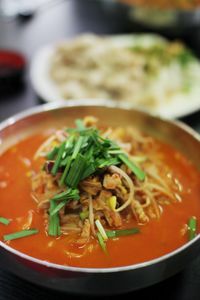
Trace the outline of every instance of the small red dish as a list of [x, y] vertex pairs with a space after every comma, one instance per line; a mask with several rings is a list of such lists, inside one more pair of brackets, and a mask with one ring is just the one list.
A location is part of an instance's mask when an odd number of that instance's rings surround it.
[[15, 85], [19, 82], [21, 81], [25, 68], [26, 62], [25, 58], [21, 53], [9, 50], [3, 49], [1, 49], [0, 52], [0, 89], [4, 89], [13, 85], [14, 84]]

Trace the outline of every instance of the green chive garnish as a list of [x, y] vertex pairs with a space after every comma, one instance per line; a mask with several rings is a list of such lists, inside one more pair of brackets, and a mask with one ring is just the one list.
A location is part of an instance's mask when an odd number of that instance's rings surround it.
[[81, 119], [77, 119], [75, 122], [78, 129], [79, 130], [81, 131], [86, 129], [86, 128], [82, 120]]
[[115, 150], [109, 150], [108, 153], [111, 154], [124, 154], [124, 151], [121, 149], [117, 149]]
[[47, 159], [52, 160], [54, 159], [56, 154], [58, 153], [59, 147], [55, 147], [54, 149], [53, 147], [53, 150], [47, 154]]
[[116, 157], [110, 157], [112, 158], [105, 159], [101, 159], [97, 160], [98, 167], [101, 168], [107, 167], [112, 165], [116, 165], [120, 164], [120, 160]]
[[145, 178], [145, 173], [131, 161], [130, 160], [126, 154], [119, 154], [118, 156], [121, 161], [126, 164], [129, 169], [134, 173], [139, 180], [143, 181]]
[[122, 236], [126, 236], [136, 234], [140, 232], [141, 231], [137, 228], [133, 228], [129, 229], [119, 230], [114, 230], [106, 231], [106, 233], [108, 237], [109, 238], [113, 238]]
[[69, 149], [68, 150], [72, 148], [73, 146], [73, 144], [75, 137], [76, 136], [73, 135], [69, 136], [69, 137], [66, 142], [65, 147], [65, 149]]
[[[64, 207], [69, 200], [79, 200], [79, 198], [80, 198], [78, 189], [73, 189], [69, 188], [68, 190], [59, 194], [54, 196], [50, 201], [51, 204], [49, 213], [50, 213], [50, 220], [52, 221], [53, 225], [57, 226], [58, 225], [56, 219], [56, 218], [52, 220], [51, 219], [52, 218], [59, 212], [62, 207]], [[53, 232], [56, 232], [56, 230], [53, 229]], [[60, 202], [57, 204], [58, 201], [62, 201]], [[54, 224], [56, 223], [57, 225]]]
[[136, 166], [116, 143], [111, 140], [101, 137], [99, 130], [95, 128], [86, 128], [82, 120], [78, 119], [76, 122], [76, 128], [71, 128], [67, 129], [68, 135], [65, 140], [60, 146], [56, 146], [52, 151], [48, 153], [47, 158], [51, 160], [54, 160], [51, 172], [54, 176], [59, 172], [59, 185], [62, 187], [67, 187], [67, 190], [54, 196], [50, 201], [49, 218], [49, 235], [56, 236], [60, 234], [59, 211], [66, 205], [68, 201], [80, 199], [79, 192], [77, 188], [79, 182], [94, 174], [100, 174], [104, 168], [114, 165], [120, 165], [124, 163], [129, 167], [139, 180], [144, 180], [145, 174], [141, 169]]
[[59, 167], [62, 157], [63, 153], [65, 149], [65, 143], [62, 143], [58, 151], [58, 154], [53, 167], [51, 172], [53, 176], [54, 175], [55, 176]]
[[86, 163], [85, 169], [81, 177], [81, 181], [82, 180], [88, 177], [94, 173], [95, 173], [95, 172], [97, 169], [94, 163], [91, 162], [90, 165], [88, 162], [88, 164]]
[[67, 157], [66, 162], [65, 168], [60, 180], [59, 184], [61, 187], [64, 183], [68, 172], [70, 168], [71, 160], [72, 160], [71, 157]]
[[100, 245], [103, 251], [107, 254], [108, 254], [107, 250], [106, 245], [102, 236], [98, 231], [97, 233], [97, 237]]
[[60, 147], [55, 147], [48, 155], [48, 159], [55, 159], [55, 161], [51, 172], [54, 176], [58, 171], [63, 173], [62, 174], [59, 182], [60, 186], [66, 185], [73, 188], [77, 186], [80, 181], [86, 178], [103, 168], [112, 165], [120, 165], [122, 162], [127, 165], [140, 181], [145, 179], [145, 173], [129, 159], [128, 155], [114, 142], [108, 139], [101, 138], [99, 131], [95, 128], [86, 128], [82, 120], [78, 119], [76, 122], [77, 128], [70, 128], [67, 130], [68, 134], [66, 141], [62, 143]]
[[194, 216], [190, 218], [188, 222], [188, 237], [189, 241], [193, 239], [197, 234], [197, 218]]
[[10, 220], [6, 218], [2, 217], [0, 217], [0, 223], [5, 224], [3, 225], [8, 225], [10, 222]]
[[17, 232], [9, 234], [3, 236], [4, 241], [7, 241], [21, 238], [33, 235], [38, 233], [39, 231], [36, 229], [26, 229], [28, 230], [24, 230]]
[[70, 170], [67, 176], [65, 181], [67, 185], [68, 186], [72, 187], [76, 187], [80, 181], [85, 170], [86, 161], [84, 156], [80, 154], [77, 154], [77, 156], [72, 165], [71, 166]]
[[55, 201], [52, 201], [51, 199], [50, 203], [50, 207], [49, 214], [50, 212], [49, 221], [48, 234], [51, 236], [59, 236], [60, 234], [60, 222], [58, 213], [56, 213], [53, 215], [51, 215], [52, 211], [56, 208], [57, 205], [56, 205]]
[[83, 136], [79, 136], [79, 137], [74, 147], [74, 150], [72, 154], [72, 160], [76, 158], [77, 154], [78, 154], [82, 144], [84, 140], [84, 137]]
[[79, 195], [79, 190], [77, 189], [68, 188], [67, 191], [62, 192], [54, 196], [51, 200], [51, 201], [53, 200], [57, 201], [55, 200], [59, 200], [72, 199], [79, 200], [80, 196]]
[[56, 207], [55, 205], [55, 208], [50, 211], [50, 216], [53, 216], [59, 212], [61, 208], [63, 208], [66, 204], [67, 200], [65, 200], [61, 201]]

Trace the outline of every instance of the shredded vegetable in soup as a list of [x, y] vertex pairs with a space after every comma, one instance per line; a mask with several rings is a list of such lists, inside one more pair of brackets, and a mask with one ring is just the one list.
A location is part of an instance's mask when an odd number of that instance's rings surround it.
[[110, 267], [126, 265], [141, 262], [161, 256], [179, 247], [196, 236], [198, 232], [198, 220], [200, 216], [200, 205], [199, 201], [200, 187], [200, 175], [193, 165], [180, 153], [168, 146], [132, 127], [125, 128], [121, 127], [112, 128], [99, 126], [96, 118], [88, 116], [83, 119], [76, 120], [74, 127], [55, 130], [50, 135], [45, 132], [31, 137], [19, 143], [8, 150], [0, 157], [0, 184], [1, 198], [0, 221], [0, 233], [4, 242], [17, 249], [34, 257], [61, 264], [84, 267]]

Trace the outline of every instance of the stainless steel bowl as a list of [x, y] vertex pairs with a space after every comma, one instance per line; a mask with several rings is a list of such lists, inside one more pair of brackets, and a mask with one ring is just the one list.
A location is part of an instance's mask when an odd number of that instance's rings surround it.
[[[156, 259], [142, 263], [122, 267], [110, 268], [84, 268], [70, 267], [47, 262], [31, 257], [13, 249], [9, 246], [0, 241], [0, 266], [6, 270], [11, 272], [24, 279], [36, 284], [53, 289], [66, 292], [84, 294], [99, 295], [124, 293], [148, 286], [154, 284], [167, 278], [180, 271], [200, 253], [200, 234], [196, 238], [174, 251]], [[200, 136], [182, 123], [175, 121], [169, 121], [132, 108], [124, 104], [118, 104], [108, 101], [102, 101], [95, 103], [88, 100], [84, 101], [57, 103], [49, 105], [38, 106], [13, 117], [0, 124], [0, 138], [1, 152], [17, 141], [49, 126], [72, 125], [75, 118], [80, 118], [86, 115], [93, 115], [99, 118], [101, 123], [113, 126], [118, 125], [133, 125], [158, 138], [174, 146], [194, 162], [196, 166], [200, 169]]]
[[106, 12], [112, 17], [120, 17], [121, 20], [127, 20], [126, 24], [129, 29], [136, 30], [136, 29], [145, 30], [149, 30], [159, 32], [171, 36], [175, 37], [179, 37], [193, 31], [193, 30], [198, 28], [200, 25], [200, 8], [195, 9], [191, 10], [167, 9], [163, 9], [152, 7], [147, 7], [134, 5], [130, 5], [123, 3], [118, 0], [99, 0], [103, 6]]

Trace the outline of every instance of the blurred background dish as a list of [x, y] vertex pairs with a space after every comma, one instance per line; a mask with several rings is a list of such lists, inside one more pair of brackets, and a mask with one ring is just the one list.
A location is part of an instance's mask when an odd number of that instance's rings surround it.
[[0, 49], [0, 92], [7, 93], [12, 89], [16, 89], [20, 87], [23, 83], [23, 78], [26, 65], [26, 60], [23, 54], [18, 52], [5, 49]]
[[98, 0], [101, 1], [104, 8], [109, 13], [111, 17], [118, 14], [123, 14], [123, 16], [127, 21], [128, 26], [134, 30], [136, 26], [141, 30], [150, 30], [165, 34], [169, 36], [178, 37], [182, 36], [191, 31], [198, 28], [200, 24], [200, 4], [199, 0], [190, 1], [190, 0], [169, 1], [165, 0], [152, 0], [148, 1], [144, 0]]
[[84, 35], [72, 40], [64, 41], [47, 46], [39, 50], [32, 62], [31, 71], [31, 80], [34, 88], [38, 95], [46, 102], [62, 100], [90, 98], [95, 99], [109, 99], [118, 101], [129, 102], [134, 106], [149, 110], [154, 113], [165, 117], [174, 118], [181, 117], [198, 110], [200, 106], [199, 96], [200, 92], [200, 64], [198, 60], [188, 48], [182, 42], [170, 42], [161, 36], [153, 34], [142, 34], [99, 36], [90, 34]]

